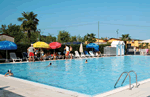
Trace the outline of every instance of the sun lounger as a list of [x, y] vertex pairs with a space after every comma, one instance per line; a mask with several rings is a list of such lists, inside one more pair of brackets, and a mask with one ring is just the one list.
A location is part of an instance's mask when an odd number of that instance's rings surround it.
[[93, 51], [89, 51], [89, 54], [93, 57], [97, 56], [95, 55], [94, 55]]
[[102, 56], [101, 53], [99, 55], [96, 51], [96, 55], [97, 57], [101, 57]]
[[5, 62], [9, 62], [8, 59], [2, 57], [2, 55], [0, 55], [0, 61]]
[[86, 57], [84, 53], [82, 51], [81, 53], [81, 57], [85, 58]]
[[22, 54], [23, 58], [21, 59], [24, 60], [28, 61], [28, 53], [24, 52]]
[[85, 56], [87, 57], [91, 57], [91, 56], [87, 51], [83, 51], [85, 52]]
[[71, 58], [71, 55], [72, 55], [73, 60], [75, 58], [74, 54], [73, 54], [69, 54], [69, 58]]
[[22, 59], [18, 58], [17, 58], [15, 53], [11, 52], [10, 55], [10, 59], [14, 62], [18, 61], [16, 60], [22, 61]]
[[58, 59], [62, 59], [63, 57], [62, 58], [61, 52], [58, 52]]
[[77, 58], [81, 58], [78, 52], [79, 51], [75, 51], [75, 57]]
[[3, 58], [0, 58], [0, 61], [5, 61], [6, 63], [7, 59]]

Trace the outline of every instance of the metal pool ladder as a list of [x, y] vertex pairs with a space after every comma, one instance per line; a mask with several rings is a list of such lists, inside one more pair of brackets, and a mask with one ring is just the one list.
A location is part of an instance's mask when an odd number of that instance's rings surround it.
[[136, 76], [136, 87], [138, 87], [137, 84], [137, 75], [135, 71], [132, 70], [128, 72], [123, 72], [118, 79], [114, 86], [115, 89], [118, 82], [122, 76], [122, 75], [126, 73], [127, 74], [123, 81], [121, 85], [123, 85], [123, 84], [126, 79], [128, 75], [129, 77], [129, 88], [131, 91], [131, 79], [130, 72], [134, 72]]

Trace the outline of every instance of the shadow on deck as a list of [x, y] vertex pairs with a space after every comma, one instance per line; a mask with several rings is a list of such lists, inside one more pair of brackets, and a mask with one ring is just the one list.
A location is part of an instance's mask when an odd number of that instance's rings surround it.
[[5, 90], [3, 89], [10, 87], [8, 86], [4, 87], [0, 87], [0, 97], [25, 97], [23, 96], [9, 91], [10, 90]]

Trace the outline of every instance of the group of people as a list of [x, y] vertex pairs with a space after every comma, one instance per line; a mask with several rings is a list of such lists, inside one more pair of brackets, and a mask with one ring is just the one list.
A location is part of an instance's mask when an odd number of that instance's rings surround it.
[[[32, 61], [34, 62], [35, 61], [34, 56], [37, 56], [38, 52], [40, 51], [38, 49], [36, 49], [33, 47], [33, 44], [31, 44], [31, 46], [27, 49], [27, 52], [29, 54], [29, 58], [28, 59], [30, 63]], [[65, 59], [68, 59], [70, 53], [71, 60], [73, 57], [72, 57], [72, 54], [73, 54], [72, 47], [70, 46], [69, 47], [66, 44], [64, 50], [65, 51]], [[47, 54], [44, 54], [44, 52], [42, 51], [40, 53], [41, 53], [41, 55], [42, 56], [40, 60], [41, 60], [48, 55]], [[58, 54], [54, 52], [54, 54], [52, 54], [53, 55], [53, 59], [56, 59], [56, 55]], [[43, 52], [43, 53], [42, 52]], [[43, 54], [43, 55], [42, 54]], [[50, 54], [49, 55], [50, 55]]]

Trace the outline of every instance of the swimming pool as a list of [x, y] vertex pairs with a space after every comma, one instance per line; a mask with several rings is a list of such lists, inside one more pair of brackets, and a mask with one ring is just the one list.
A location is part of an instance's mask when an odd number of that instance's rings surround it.
[[[81, 93], [89, 95], [94, 95], [106, 92], [114, 89], [114, 85], [118, 78], [122, 72], [127, 71], [133, 70], [137, 73], [138, 77], [138, 81], [141, 81], [150, 77], [150, 60], [149, 62], [150, 57], [148, 56], [123, 56], [119, 57], [111, 57], [95, 58], [91, 58], [87, 59], [89, 63], [85, 63], [85, 59], [62, 60], [51, 61], [39, 62], [22, 63], [4, 64], [0, 64], [0, 74], [5, 74], [9, 68], [10, 69], [11, 69], [14, 74], [14, 78], [15, 77], [32, 81], [52, 86], [78, 92]], [[135, 77], [134, 73], [131, 73], [131, 82], [134, 83], [135, 81]], [[122, 78], [120, 81], [117, 85], [117, 87], [120, 87], [122, 81], [125, 76], [124, 74]], [[124, 82], [124, 86], [129, 84], [128, 79]], [[52, 66], [48, 67], [46, 66], [51, 62], [52, 62]]]

